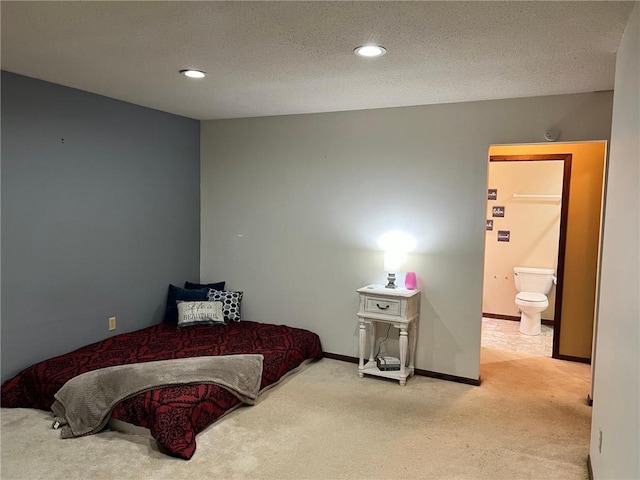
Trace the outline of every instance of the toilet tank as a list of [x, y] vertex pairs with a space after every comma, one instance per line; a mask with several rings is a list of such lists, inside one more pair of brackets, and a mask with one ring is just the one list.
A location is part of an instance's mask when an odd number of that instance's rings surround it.
[[555, 278], [553, 269], [525, 267], [514, 267], [514, 278], [516, 290], [519, 292], [532, 292], [546, 294], [550, 292], [553, 282]]

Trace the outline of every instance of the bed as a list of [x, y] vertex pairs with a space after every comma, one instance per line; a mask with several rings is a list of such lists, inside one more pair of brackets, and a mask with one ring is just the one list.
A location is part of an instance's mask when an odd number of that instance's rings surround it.
[[[259, 354], [263, 356], [262, 377], [260, 381], [260, 393], [272, 386], [305, 362], [322, 356], [321, 344], [317, 335], [306, 330], [284, 326], [245, 321], [224, 324], [204, 325], [179, 329], [176, 324], [164, 323], [133, 332], [121, 334], [31, 366], [3, 384], [1, 390], [1, 406], [31, 408], [50, 410], [54, 401], [54, 396], [67, 381], [84, 373], [118, 365], [207, 356]], [[241, 404], [240, 400], [228, 390], [219, 385], [208, 383], [195, 384], [191, 383], [152, 389], [125, 399], [117, 404], [111, 412], [111, 419], [148, 429], [163, 453], [189, 460], [196, 451], [196, 435], [218, 419]]]

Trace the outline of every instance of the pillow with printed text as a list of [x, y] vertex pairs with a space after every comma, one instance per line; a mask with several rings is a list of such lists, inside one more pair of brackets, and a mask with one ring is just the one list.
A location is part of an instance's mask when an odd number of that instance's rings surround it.
[[178, 317], [178, 328], [202, 325], [225, 324], [222, 308], [222, 302], [216, 301], [196, 301], [192, 302], [182, 301], [177, 301]]

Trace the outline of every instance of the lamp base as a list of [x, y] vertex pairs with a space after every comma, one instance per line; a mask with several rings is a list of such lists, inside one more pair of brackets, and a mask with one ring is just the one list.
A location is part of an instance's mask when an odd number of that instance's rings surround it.
[[395, 283], [396, 277], [395, 273], [388, 273], [387, 280], [388, 280], [388, 284], [384, 287], [387, 288], [393, 289], [397, 288], [397, 285]]

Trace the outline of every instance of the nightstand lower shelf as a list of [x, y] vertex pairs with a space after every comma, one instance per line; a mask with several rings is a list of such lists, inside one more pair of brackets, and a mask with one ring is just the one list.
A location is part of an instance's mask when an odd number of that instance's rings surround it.
[[399, 370], [393, 371], [382, 371], [378, 369], [376, 361], [369, 360], [362, 369], [358, 368], [359, 376], [368, 375], [372, 375], [392, 379], [398, 381], [403, 385], [406, 381], [406, 379], [414, 374], [414, 368], [410, 367], [405, 367], [405, 372], [404, 378]]

